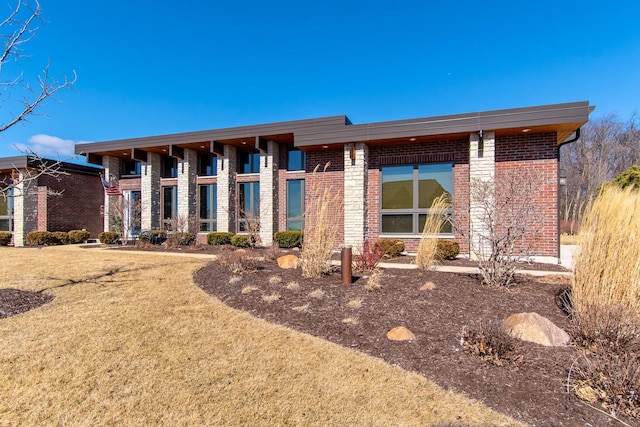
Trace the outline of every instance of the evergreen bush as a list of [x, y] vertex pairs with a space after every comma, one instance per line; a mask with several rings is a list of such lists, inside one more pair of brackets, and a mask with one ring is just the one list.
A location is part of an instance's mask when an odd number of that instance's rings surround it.
[[391, 238], [385, 238], [377, 241], [375, 245], [379, 247], [383, 252], [385, 257], [392, 258], [396, 258], [401, 255], [401, 253], [405, 251], [405, 245], [403, 241], [399, 239]]
[[251, 246], [250, 241], [250, 239], [248, 235], [235, 235], [231, 237], [230, 241], [231, 245], [232, 245], [239, 248], [246, 248]]
[[303, 231], [295, 231], [292, 230], [288, 231], [282, 231], [274, 233], [274, 239], [279, 248], [287, 248], [302, 247], [303, 241]]
[[460, 251], [460, 247], [458, 243], [454, 241], [450, 240], [442, 239], [437, 240], [437, 247], [435, 256], [436, 260], [453, 260], [459, 255]]
[[210, 245], [224, 245], [231, 244], [231, 239], [234, 235], [234, 233], [228, 232], [211, 232], [207, 234], [207, 243]]
[[119, 238], [119, 234], [115, 232], [107, 231], [108, 232], [103, 232], [99, 234], [98, 238], [101, 244], [113, 244], [118, 242]]
[[27, 238], [26, 241], [28, 245], [48, 245], [57, 244], [57, 240], [51, 232], [45, 231], [35, 231], [27, 234]]
[[11, 241], [12, 237], [12, 233], [10, 232], [0, 231], [0, 246], [8, 246], [8, 245]]
[[72, 230], [68, 232], [68, 239], [69, 243], [74, 244], [83, 243], [87, 241], [90, 237], [90, 233], [88, 231], [84, 230]]

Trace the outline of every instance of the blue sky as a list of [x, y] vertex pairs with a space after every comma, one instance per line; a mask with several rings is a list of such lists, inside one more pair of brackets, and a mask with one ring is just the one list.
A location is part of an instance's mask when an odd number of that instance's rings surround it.
[[[28, 81], [51, 60], [51, 74], [56, 77], [77, 73], [76, 89], [58, 94], [59, 102], [50, 102], [39, 111], [49, 116], [32, 117], [29, 122], [0, 134], [0, 156], [17, 155], [14, 144], [30, 146], [44, 156], [66, 158], [74, 142], [100, 141], [342, 114], [359, 123], [587, 100], [598, 107], [592, 116], [615, 114], [624, 119], [640, 111], [640, 28], [637, 24], [640, 8], [638, 1], [454, 1], [332, 1], [203, 1], [131, 0], [124, 1], [40, 0], [46, 22], [24, 50], [30, 56], [18, 64]], [[4, 121], [11, 110], [9, 101], [0, 105], [0, 116]]]

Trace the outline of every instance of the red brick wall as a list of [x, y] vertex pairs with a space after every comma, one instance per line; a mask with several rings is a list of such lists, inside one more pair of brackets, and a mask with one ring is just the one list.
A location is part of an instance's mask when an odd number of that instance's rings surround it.
[[90, 232], [92, 238], [96, 238], [99, 233], [103, 231], [103, 220], [101, 212], [101, 207], [103, 203], [104, 191], [99, 176], [72, 172], [67, 175], [60, 176], [59, 180], [48, 176], [39, 177], [38, 186], [45, 186], [54, 191], [63, 191], [60, 196], [48, 196], [46, 209], [47, 227], [48, 231], [67, 231], [75, 229], [85, 229]]
[[[335, 194], [338, 200], [342, 201], [344, 196], [344, 160], [342, 146], [337, 149], [324, 149], [320, 151], [307, 152], [305, 187], [305, 203], [308, 205], [311, 199], [319, 194], [326, 188], [330, 188], [332, 194]], [[340, 206], [333, 206], [331, 210], [332, 214], [330, 220], [338, 224], [338, 231], [336, 239], [336, 248], [344, 243], [344, 218], [342, 206], [340, 202]], [[313, 173], [315, 166], [319, 166], [317, 172]], [[325, 171], [325, 166], [329, 161], [329, 165]]]
[[499, 192], [501, 182], [507, 182], [511, 179], [523, 179], [532, 180], [534, 191], [529, 196], [533, 198], [537, 206], [536, 223], [526, 237], [529, 243], [534, 243], [536, 255], [558, 256], [558, 167], [558, 151], [555, 132], [546, 134], [521, 135], [517, 137], [496, 137], [496, 180]]
[[[469, 193], [468, 140], [441, 141], [418, 144], [413, 144], [369, 147], [368, 194], [368, 239], [374, 241], [380, 239], [380, 166], [393, 165], [435, 163], [453, 163], [454, 187], [454, 209], [455, 215], [463, 231], [468, 231], [468, 214], [467, 210]], [[419, 243], [419, 237], [411, 238], [402, 237], [408, 251], [412, 252], [416, 251]], [[468, 251], [468, 245], [460, 234], [456, 234], [456, 239], [464, 250]]]

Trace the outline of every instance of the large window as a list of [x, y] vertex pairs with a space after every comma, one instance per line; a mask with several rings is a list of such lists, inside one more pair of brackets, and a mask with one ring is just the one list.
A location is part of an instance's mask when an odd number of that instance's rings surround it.
[[121, 175], [126, 176], [137, 176], [141, 175], [141, 162], [135, 160], [129, 159], [123, 159], [121, 163], [122, 168]]
[[200, 176], [215, 176], [217, 173], [217, 157], [214, 155], [202, 154], [198, 154], [198, 170], [197, 174]]
[[217, 213], [217, 188], [216, 184], [209, 184], [207, 185], [199, 185], [199, 209], [200, 231], [217, 231], [216, 215]]
[[287, 154], [287, 171], [294, 171], [305, 170], [306, 158], [306, 153], [299, 149], [290, 149]]
[[[434, 199], [443, 194], [453, 195], [453, 166], [449, 163], [436, 164], [399, 166], [382, 167], [381, 171], [382, 175], [381, 204], [381, 232], [393, 234], [420, 234]], [[452, 233], [452, 225], [447, 221], [440, 232], [447, 234]]]
[[259, 182], [251, 182], [247, 183], [238, 183], [238, 232], [246, 232], [251, 230], [255, 231], [255, 228], [259, 221], [259, 216], [260, 186]]
[[172, 186], [170, 187], [162, 187], [162, 215], [163, 227], [169, 230], [172, 228], [172, 224], [173, 220], [177, 218], [177, 186]]
[[161, 174], [162, 178], [176, 178], [178, 174], [177, 159], [173, 157], [166, 156], [162, 158], [162, 169]]
[[238, 168], [237, 172], [241, 174], [256, 173], [260, 173], [260, 153], [238, 152]]
[[13, 189], [8, 189], [5, 193], [5, 195], [0, 195], [0, 231], [13, 231]]
[[304, 196], [305, 180], [289, 180], [287, 183], [287, 230], [304, 230], [304, 221], [303, 219], [305, 194]]

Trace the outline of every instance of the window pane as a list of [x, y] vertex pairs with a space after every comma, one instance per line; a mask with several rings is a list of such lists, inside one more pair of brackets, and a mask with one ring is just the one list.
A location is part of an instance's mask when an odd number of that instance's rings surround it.
[[0, 216], [6, 216], [10, 215], [10, 205], [11, 198], [0, 195]]
[[198, 157], [199, 161], [198, 168], [198, 176], [215, 176], [217, 173], [217, 158], [215, 155], [199, 154]]
[[0, 231], [12, 231], [10, 228], [10, 220], [8, 219], [0, 219]]
[[306, 154], [304, 151], [297, 149], [293, 149], [288, 151], [287, 166], [287, 170], [291, 171], [304, 170], [306, 161]]
[[413, 215], [408, 214], [406, 215], [383, 215], [382, 218], [381, 231], [384, 233], [413, 233]]
[[141, 173], [141, 162], [129, 159], [123, 159], [122, 162], [122, 175], [140, 175]]
[[200, 189], [199, 193], [199, 215], [200, 219], [209, 219], [211, 214], [209, 207], [209, 189], [207, 185], [200, 185], [199, 188]]
[[176, 207], [175, 202], [176, 204], [177, 192], [177, 187], [163, 187], [163, 214], [162, 218], [165, 220], [169, 220], [173, 219]]
[[287, 230], [302, 230], [302, 221], [304, 209], [304, 180], [291, 180], [287, 182]]
[[163, 157], [162, 170], [162, 178], [177, 178], [177, 159], [172, 157]]
[[[446, 221], [443, 225], [440, 231], [440, 233], [444, 233], [449, 234], [453, 233], [452, 224], [448, 221]], [[419, 217], [419, 228], [418, 232], [421, 233], [424, 228], [425, 223], [427, 215], [425, 214], [420, 214]]]
[[434, 199], [445, 193], [451, 196], [453, 189], [452, 164], [431, 164], [429, 165], [421, 165], [418, 167], [419, 179], [419, 208], [430, 208]]
[[260, 153], [251, 153], [241, 152], [238, 158], [239, 158], [238, 173], [259, 173], [260, 165]]
[[393, 167], [386, 167], [382, 168], [382, 209], [413, 209], [413, 166], [395, 166]]

